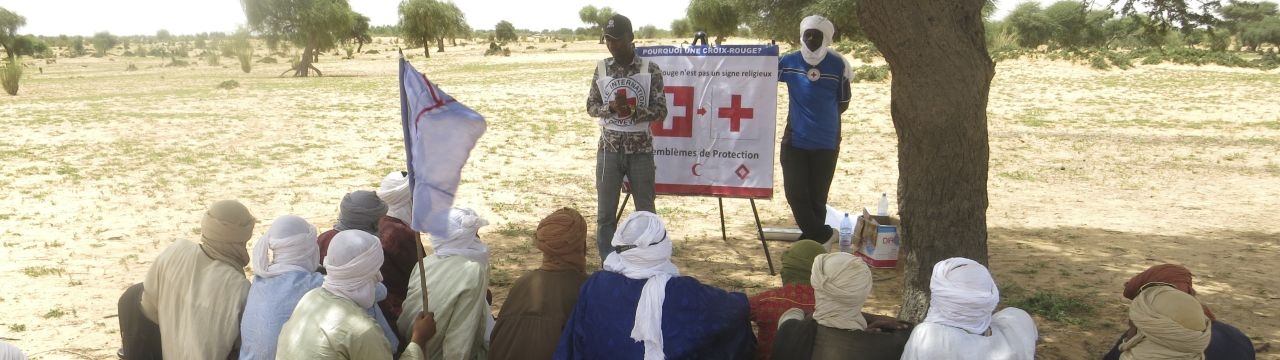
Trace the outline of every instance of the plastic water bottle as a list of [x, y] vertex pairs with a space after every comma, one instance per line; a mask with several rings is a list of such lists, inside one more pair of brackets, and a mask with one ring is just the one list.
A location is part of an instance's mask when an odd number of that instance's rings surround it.
[[852, 243], [853, 229], [853, 225], [847, 213], [845, 213], [841, 221], [839, 229], [839, 244], [841, 252], [850, 252]]
[[888, 216], [889, 214], [888, 208], [889, 204], [889, 201], [887, 197], [887, 193], [883, 193], [878, 206], [877, 216]]

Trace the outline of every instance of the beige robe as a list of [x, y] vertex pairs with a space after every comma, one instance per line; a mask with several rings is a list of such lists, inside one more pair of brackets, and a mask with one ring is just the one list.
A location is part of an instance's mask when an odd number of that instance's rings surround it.
[[250, 283], [242, 270], [222, 261], [215, 260], [204, 253], [199, 244], [185, 240], [178, 240], [161, 253], [149, 270], [145, 279], [141, 305], [144, 315], [159, 325], [162, 339], [163, 357], [171, 359], [196, 359], [217, 360], [226, 359], [238, 343], [241, 317], [249, 290]]
[[[282, 328], [276, 350], [276, 360], [367, 359], [392, 359], [394, 351], [376, 320], [351, 300], [334, 294], [323, 288], [315, 288], [302, 297], [289, 319]], [[420, 347], [411, 342], [399, 359], [422, 359]]]
[[[430, 254], [424, 260], [428, 293], [429, 311], [433, 312], [437, 328], [436, 334], [424, 347], [430, 359], [467, 360], [488, 358], [488, 340], [485, 334], [487, 321], [493, 317], [485, 298], [488, 282], [488, 265], [459, 256], [452, 256], [442, 259]], [[397, 325], [398, 330], [403, 334], [411, 333], [413, 320], [423, 307], [420, 274], [416, 266], [409, 280], [409, 287]]]

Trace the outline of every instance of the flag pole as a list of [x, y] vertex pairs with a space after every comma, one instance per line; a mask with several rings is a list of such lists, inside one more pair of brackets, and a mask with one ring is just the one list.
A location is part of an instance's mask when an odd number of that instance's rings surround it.
[[[400, 82], [400, 87], [402, 107], [402, 126], [404, 127], [406, 146], [406, 163], [410, 179], [408, 179], [411, 195], [414, 183], [412, 176], [412, 162], [410, 158], [411, 154], [410, 148], [408, 143], [409, 139], [409, 124], [406, 120], [407, 112], [407, 95], [404, 89], [404, 56], [402, 48], [397, 48], [400, 59], [400, 70], [398, 74]], [[423, 244], [421, 233], [414, 232], [418, 234], [415, 236], [417, 259], [417, 264], [419, 272], [420, 287], [422, 290], [422, 313], [429, 312], [429, 308], [428, 291], [425, 280], [426, 275], [424, 263], [425, 253], [425, 248]]]

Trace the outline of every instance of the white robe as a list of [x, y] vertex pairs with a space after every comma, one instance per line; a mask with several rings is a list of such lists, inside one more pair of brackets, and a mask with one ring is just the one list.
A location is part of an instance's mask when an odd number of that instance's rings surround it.
[[901, 360], [1033, 360], [1038, 332], [1033, 319], [1025, 311], [1015, 308], [1007, 308], [993, 314], [991, 322], [991, 336], [971, 333], [956, 327], [926, 322], [920, 324], [913, 329], [902, 356]]
[[173, 359], [196, 359], [219, 360], [226, 359], [238, 341], [241, 317], [250, 287], [250, 283], [242, 270], [224, 262], [215, 260], [204, 253], [199, 244], [180, 239], [164, 250], [150, 268], [145, 279], [141, 305], [144, 315], [158, 324], [162, 337], [163, 357]]
[[[428, 292], [429, 311], [434, 313], [438, 333], [424, 346], [429, 359], [488, 359], [488, 338], [486, 334], [486, 324], [492, 320], [491, 312], [485, 298], [488, 282], [488, 266], [462, 256], [451, 256], [443, 259], [431, 254], [424, 259]], [[422, 309], [422, 293], [419, 269], [415, 266], [410, 278], [408, 290], [397, 325], [402, 334], [411, 334], [413, 320]]]

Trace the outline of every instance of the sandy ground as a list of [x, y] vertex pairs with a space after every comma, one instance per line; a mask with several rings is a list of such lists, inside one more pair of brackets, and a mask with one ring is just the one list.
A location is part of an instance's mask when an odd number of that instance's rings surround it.
[[[163, 59], [122, 57], [61, 59], [55, 64], [31, 63], [18, 97], [0, 96], [0, 161], [0, 284], [0, 340], [22, 347], [33, 359], [108, 359], [119, 345], [116, 302], [122, 289], [141, 280], [156, 255], [174, 239], [196, 239], [201, 211], [216, 199], [239, 198], [259, 218], [258, 235], [280, 214], [299, 214], [323, 229], [333, 225], [340, 197], [348, 191], [375, 188], [384, 173], [404, 166], [393, 44], [384, 38], [367, 48], [381, 51], [345, 61], [329, 53], [318, 65], [328, 77], [299, 79], [275, 77], [288, 65], [258, 63], [251, 74], [242, 73], [232, 59], [184, 68], [162, 68]], [[1124, 280], [1151, 265], [1167, 262], [1186, 264], [1195, 273], [1201, 300], [1260, 344], [1280, 342], [1280, 283], [1273, 278], [1280, 267], [1280, 218], [1275, 212], [1280, 193], [1280, 106], [1273, 95], [1280, 90], [1280, 74], [1256, 70], [1162, 65], [1100, 72], [1081, 65], [1043, 60], [1020, 60], [998, 63], [989, 101], [991, 153], [988, 212], [992, 269], [1008, 300], [1038, 293], [1087, 305], [1088, 309], [1050, 318], [1036, 314], [1040, 332], [1039, 359], [1097, 359], [1122, 331], [1127, 303], [1119, 294]], [[573, 206], [594, 222], [593, 161], [598, 129], [582, 110], [594, 61], [608, 55], [601, 44], [581, 42], [513, 44], [511, 57], [483, 57], [481, 45], [450, 47], [426, 60], [418, 48], [409, 52], [414, 64], [459, 99], [485, 114], [491, 123], [465, 171], [458, 204], [475, 208], [493, 224], [481, 232], [493, 251], [492, 286], [499, 306], [512, 282], [541, 259], [529, 241], [539, 219], [560, 206]], [[746, 199], [724, 200], [728, 240], [721, 239], [715, 198], [659, 197], [658, 206], [676, 240], [676, 261], [683, 273], [723, 288], [754, 293], [780, 284], [768, 271]], [[830, 203], [845, 210], [873, 205], [882, 191], [896, 197], [896, 140], [889, 114], [889, 84], [854, 84], [854, 104], [844, 117], [843, 146]], [[898, 270], [878, 270], [870, 311], [895, 314], [903, 280]], [[764, 226], [789, 226], [790, 213], [782, 197], [780, 169], [775, 168], [775, 199], [755, 201]], [[786, 242], [769, 242], [775, 260], [787, 248]], [[216, 89], [225, 79], [239, 82], [238, 89]], [[1260, 358], [1280, 359], [1274, 350]]]

